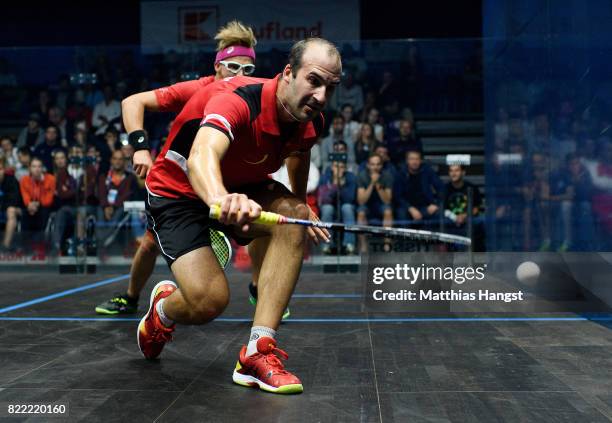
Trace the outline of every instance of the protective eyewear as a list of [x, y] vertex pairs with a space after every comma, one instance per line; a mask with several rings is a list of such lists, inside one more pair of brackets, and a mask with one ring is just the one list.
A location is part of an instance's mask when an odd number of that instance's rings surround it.
[[228, 70], [234, 74], [238, 74], [242, 70], [244, 75], [250, 75], [254, 73], [255, 69], [255, 64], [242, 64], [237, 62], [231, 61], [227, 61], [223, 60], [218, 62], [225, 66]]

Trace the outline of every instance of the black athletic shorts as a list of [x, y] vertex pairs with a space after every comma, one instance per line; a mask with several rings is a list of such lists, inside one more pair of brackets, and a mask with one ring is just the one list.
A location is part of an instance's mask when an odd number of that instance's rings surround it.
[[218, 221], [209, 218], [209, 208], [203, 201], [188, 198], [174, 199], [152, 195], [148, 192], [146, 204], [148, 227], [160, 249], [169, 266], [179, 257], [199, 248], [211, 245], [210, 234], [209, 230], [212, 228], [224, 232], [226, 236], [231, 237], [240, 245], [246, 245], [252, 240], [234, 236], [232, 226], [222, 225]]

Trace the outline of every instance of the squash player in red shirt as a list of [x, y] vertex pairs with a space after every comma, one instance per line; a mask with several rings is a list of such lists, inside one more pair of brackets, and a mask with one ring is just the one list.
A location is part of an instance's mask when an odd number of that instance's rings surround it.
[[[187, 103], [173, 123], [168, 140], [147, 177], [147, 206], [150, 227], [178, 283], [161, 280], [150, 295], [150, 308], [138, 325], [138, 346], [147, 359], [157, 358], [175, 330], [175, 324], [205, 324], [220, 315], [230, 300], [227, 280], [210, 246], [210, 228], [219, 228], [242, 244], [250, 243], [249, 248], [253, 255], [262, 258], [258, 284], [259, 295], [248, 345], [242, 347], [232, 380], [239, 385], [254, 386], [275, 393], [296, 393], [304, 391], [299, 378], [286, 370], [281, 359], [288, 359], [287, 354], [276, 346], [275, 335], [300, 273], [307, 236], [326, 241], [330, 240], [328, 231], [293, 225], [266, 226], [253, 223], [263, 209], [302, 219], [314, 218], [306, 203], [306, 187], [310, 162], [310, 149], [321, 135], [324, 124], [321, 112], [338, 84], [342, 70], [340, 54], [333, 44], [321, 38], [312, 38], [295, 43], [291, 50], [288, 63], [280, 74], [272, 79], [236, 77], [218, 81], [197, 92]], [[284, 162], [287, 167], [292, 190], [269, 178]], [[209, 207], [219, 204], [221, 211], [219, 222], [208, 218]]]
[[[153, 164], [152, 158], [143, 128], [145, 111], [173, 112], [178, 113], [195, 92], [217, 80], [238, 75], [252, 75], [255, 70], [255, 51], [256, 39], [251, 28], [237, 21], [231, 21], [219, 30], [215, 38], [218, 42], [217, 53], [214, 66], [216, 74], [189, 81], [178, 83], [171, 86], [132, 95], [122, 101], [122, 113], [125, 127], [129, 134], [129, 138], [136, 151], [133, 157], [133, 167], [136, 174], [144, 179]], [[135, 254], [130, 271], [130, 277], [127, 290], [124, 294], [118, 293], [108, 300], [96, 306], [95, 311], [100, 314], [111, 315], [137, 313], [139, 295], [153, 272], [159, 251], [151, 232], [147, 230]], [[251, 301], [257, 302], [256, 278], [249, 286]], [[288, 307], [284, 313], [283, 318], [290, 316]], [[144, 142], [139, 143], [140, 136]]]

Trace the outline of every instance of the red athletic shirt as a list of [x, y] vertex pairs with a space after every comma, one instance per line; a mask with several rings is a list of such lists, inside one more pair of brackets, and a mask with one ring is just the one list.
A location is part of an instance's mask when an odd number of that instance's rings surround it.
[[224, 185], [231, 192], [241, 186], [266, 180], [268, 176], [280, 168], [285, 158], [294, 152], [307, 152], [315, 144], [323, 129], [323, 118], [320, 114], [314, 121], [296, 124], [296, 130], [289, 136], [281, 136], [276, 107], [276, 90], [279, 77], [268, 79], [239, 76], [214, 82], [194, 94], [175, 119], [166, 142], [146, 180], [147, 187], [152, 194], [172, 198], [188, 197], [199, 198], [189, 183], [187, 176], [187, 160], [196, 134], [201, 125], [212, 127], [227, 135], [230, 140], [230, 145], [221, 163], [221, 171]]
[[159, 107], [159, 111], [166, 112], [173, 112], [178, 113], [192, 96], [199, 90], [204, 87], [215, 81], [215, 76], [213, 75], [193, 80], [177, 83], [167, 87], [158, 88], [154, 90]]

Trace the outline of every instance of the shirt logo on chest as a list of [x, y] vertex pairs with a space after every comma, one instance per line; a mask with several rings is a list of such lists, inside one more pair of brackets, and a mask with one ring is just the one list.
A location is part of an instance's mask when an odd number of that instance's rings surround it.
[[244, 159], [242, 160], [248, 164], [255, 165], [260, 164], [266, 161], [268, 157], [268, 154], [265, 154], [262, 159], [261, 159], [257, 161], [251, 161]]

